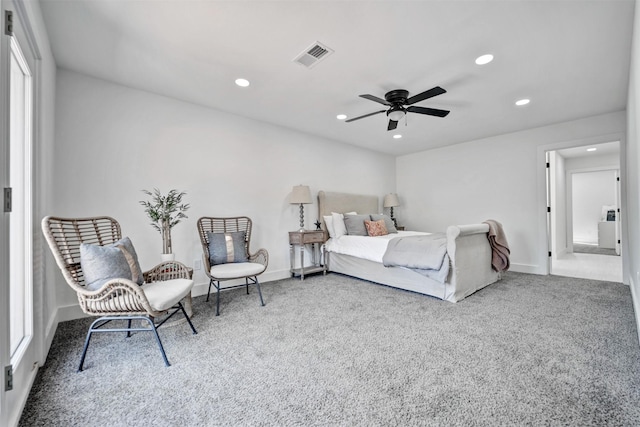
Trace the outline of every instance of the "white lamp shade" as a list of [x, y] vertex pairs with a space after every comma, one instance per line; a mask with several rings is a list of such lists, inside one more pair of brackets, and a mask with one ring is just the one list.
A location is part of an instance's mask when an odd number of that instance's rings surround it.
[[383, 207], [387, 208], [390, 207], [395, 207], [400, 206], [400, 204], [397, 196], [395, 193], [391, 193], [384, 196]]
[[299, 186], [294, 186], [291, 195], [290, 200], [290, 204], [312, 204], [311, 194], [309, 186], [301, 185], [297, 185]]

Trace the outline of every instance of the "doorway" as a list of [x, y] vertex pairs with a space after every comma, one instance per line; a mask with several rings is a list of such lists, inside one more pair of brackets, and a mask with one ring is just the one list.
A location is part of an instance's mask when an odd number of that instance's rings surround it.
[[620, 142], [611, 142], [551, 151], [547, 152], [548, 166], [548, 204], [550, 211], [548, 216], [550, 251], [550, 273], [556, 275], [622, 282], [622, 260], [620, 254]]

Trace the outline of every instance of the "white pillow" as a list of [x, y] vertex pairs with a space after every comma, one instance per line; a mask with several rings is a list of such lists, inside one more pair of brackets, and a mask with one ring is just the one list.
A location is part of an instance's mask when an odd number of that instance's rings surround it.
[[330, 237], [331, 238], [335, 237], [335, 231], [333, 223], [333, 218], [332, 214], [327, 216], [323, 216], [324, 221], [325, 223], [325, 227]]
[[[347, 234], [347, 230], [344, 222], [344, 218], [343, 214], [339, 213], [332, 212], [333, 226], [334, 230], [335, 238], [338, 238], [342, 236]], [[356, 212], [349, 212], [346, 214], [356, 214]]]

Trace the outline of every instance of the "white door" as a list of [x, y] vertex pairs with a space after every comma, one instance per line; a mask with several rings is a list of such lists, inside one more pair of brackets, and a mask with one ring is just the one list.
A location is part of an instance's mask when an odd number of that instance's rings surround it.
[[1, 56], [3, 67], [1, 74], [2, 112], [1, 122], [3, 126], [2, 145], [2, 165], [3, 209], [0, 230], [3, 237], [0, 249], [1, 282], [0, 297], [0, 359], [3, 368], [2, 377], [0, 416], [0, 425], [17, 425], [21, 410], [36, 372], [38, 360], [38, 342], [34, 334], [33, 261], [33, 211], [32, 170], [35, 104], [35, 71], [36, 63], [32, 49], [34, 45], [30, 43], [24, 30], [26, 26], [23, 17], [13, 1], [2, 0], [2, 16], [3, 22]]

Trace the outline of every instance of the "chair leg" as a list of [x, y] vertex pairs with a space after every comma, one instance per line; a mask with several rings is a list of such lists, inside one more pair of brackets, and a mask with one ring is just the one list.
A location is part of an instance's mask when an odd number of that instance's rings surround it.
[[257, 276], [254, 276], [255, 284], [258, 290], [261, 304], [261, 306], [263, 306], [265, 305], [263, 299], [260, 287], [260, 284], [258, 279]]
[[210, 293], [211, 291], [211, 287], [213, 283], [213, 279], [210, 279], [206, 301], [207, 303], [209, 300]]
[[[249, 285], [251, 284], [255, 284], [258, 290], [261, 304], [263, 306], [265, 305], [264, 302], [260, 287], [260, 284], [256, 276], [252, 276], [254, 277], [249, 277], [245, 278], [245, 283], [247, 294], [249, 294]], [[219, 316], [220, 300], [220, 282], [218, 281], [214, 282], [212, 279], [212, 282], [216, 288], [217, 292], [216, 311], [216, 316]], [[207, 299], [208, 302], [208, 296]], [[242, 285], [237, 285], [240, 286]], [[250, 282], [251, 279], [251, 283]], [[211, 282], [210, 285], [211, 286]]]
[[149, 316], [145, 319], [148, 321], [152, 328], [158, 345], [163, 358], [166, 366], [171, 366], [168, 360], [164, 349], [162, 344], [156, 327], [153, 321]]
[[216, 312], [216, 316], [219, 316], [220, 298], [220, 284], [218, 280], [217, 284], [216, 289], [217, 287], [217, 299]]
[[[92, 335], [95, 332], [127, 332], [127, 337], [129, 337], [132, 331], [153, 331], [155, 335], [155, 338], [166, 366], [171, 366], [168, 360], [162, 344], [155, 324], [153, 320], [150, 316], [142, 316], [138, 315], [129, 317], [109, 316], [100, 317], [93, 322], [89, 328], [85, 341], [78, 370], [79, 372], [83, 371], [83, 367]], [[127, 320], [127, 328], [102, 328], [103, 326], [112, 321], [113, 320]], [[151, 326], [151, 328], [135, 327], [131, 327], [133, 319], [139, 319], [148, 322]], [[180, 308], [188, 321], [195, 335], [197, 333], [184, 308], [180, 303]]]
[[183, 314], [190, 326], [193, 332], [193, 334], [197, 334], [197, 332], [191, 321], [191, 320], [187, 314], [186, 309], [185, 311], [184, 307], [180, 301], [178, 304], [180, 309], [181, 309]]
[[94, 329], [94, 325], [99, 322], [102, 321], [102, 318], [99, 318], [92, 323], [87, 333], [79, 366], [77, 371], [79, 372], [83, 371], [83, 365], [85, 360], [91, 337], [92, 334]]

